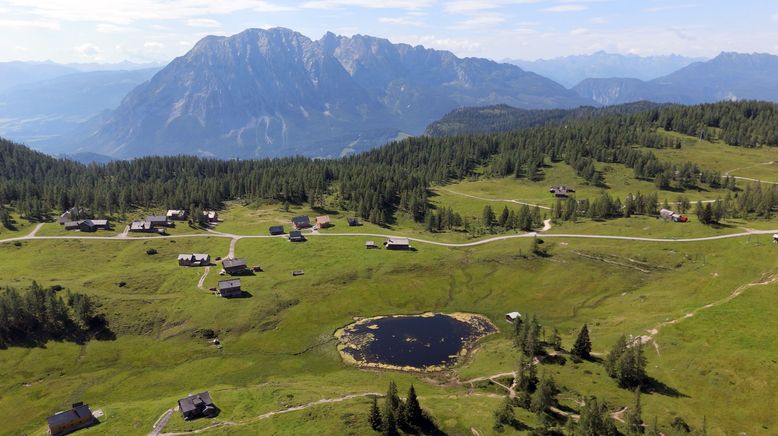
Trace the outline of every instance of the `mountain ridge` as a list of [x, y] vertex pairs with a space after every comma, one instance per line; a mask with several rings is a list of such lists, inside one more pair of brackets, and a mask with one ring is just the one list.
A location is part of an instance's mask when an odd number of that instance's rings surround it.
[[478, 58], [459, 58], [449, 52], [402, 44], [395, 44], [385, 39], [361, 35], [346, 38], [329, 32], [317, 41], [289, 29], [275, 28], [270, 30], [250, 29], [229, 37], [208, 36], [199, 41], [187, 54], [175, 59], [149, 81], [130, 92], [102, 126], [87, 137], [73, 141], [77, 152], [88, 151], [119, 157], [135, 157], [152, 151], [167, 150], [169, 154], [190, 153], [223, 157], [270, 157], [297, 154], [319, 157], [334, 157], [367, 149], [404, 135], [421, 133], [428, 123], [459, 106], [504, 103], [527, 108], [569, 107], [594, 103], [552, 81], [514, 66]]

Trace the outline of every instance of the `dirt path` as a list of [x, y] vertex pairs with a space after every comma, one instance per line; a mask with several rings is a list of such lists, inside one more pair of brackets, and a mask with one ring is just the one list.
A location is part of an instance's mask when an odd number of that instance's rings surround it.
[[[0, 240], [0, 243], [5, 243], [26, 240], [102, 240], [125, 241], [162, 239], [170, 239], [208, 237], [216, 237], [231, 238], [230, 254], [234, 256], [235, 244], [242, 239], [255, 239], [278, 238], [278, 236], [248, 235], [239, 235], [210, 231], [208, 233], [161, 236], [150, 236], [127, 238], [116, 236], [36, 236], [32, 234], [25, 236]], [[767, 235], [778, 233], [778, 229], [772, 230], [751, 230], [739, 233], [693, 238], [655, 238], [609, 235], [585, 234], [556, 234], [544, 233], [544, 238], [575, 238], [615, 240], [668, 243], [697, 242], [719, 240], [758, 235]], [[490, 243], [514, 239], [531, 238], [538, 236], [538, 231], [518, 234], [498, 236], [465, 243], [447, 243], [412, 237], [407, 238], [413, 242], [455, 248], [473, 247]], [[310, 233], [306, 236], [317, 237], [362, 237], [385, 238], [396, 237], [397, 235], [366, 233]]]
[[534, 207], [536, 206], [541, 209], [550, 210], [551, 208], [549, 207], [531, 203], [513, 199], [493, 199], [475, 196], [473, 195], [462, 193], [448, 189], [449, 188], [438, 187], [437, 189], [451, 193], [457, 195], [463, 196], [480, 200], [484, 201], [497, 202], [506, 202]]
[[691, 318], [701, 311], [727, 303], [741, 295], [749, 288], [757, 286], [763, 286], [778, 283], [778, 273], [765, 273], [757, 280], [740, 286], [734, 290], [731, 294], [719, 300], [705, 305], [693, 310], [678, 318], [669, 321], [665, 321], [650, 329], [646, 330], [647, 334], [638, 337], [641, 344], [646, 344], [653, 341], [657, 354], [659, 354], [659, 346], [655, 339], [662, 327], [670, 325], [676, 324], [686, 319]]
[[323, 399], [304, 404], [266, 413], [258, 416], [233, 422], [229, 421], [222, 422], [197, 430], [182, 432], [161, 433], [161, 436], [167, 436], [184, 435], [202, 433], [216, 428], [228, 426], [238, 426], [250, 424], [282, 414], [304, 410], [311, 407], [319, 405], [336, 403], [358, 398], [371, 397], [383, 397], [382, 393], [368, 392], [367, 393], [353, 394], [335, 398]]
[[148, 436], [158, 436], [167, 424], [172, 415], [174, 411], [173, 409], [169, 409], [163, 413], [157, 420], [154, 424], [152, 431], [148, 433]]
[[197, 286], [199, 289], [203, 289], [205, 280], [208, 275], [210, 270], [210, 266], [206, 266], [204, 269], [203, 273], [198, 282]]
[[44, 223], [38, 223], [27, 236], [27, 238], [34, 238], [40, 229], [43, 227]]
[[[778, 163], [778, 161], [768, 161], [770, 162], [765, 162], [752, 165], [744, 167], [736, 168], [725, 172], [723, 176], [730, 176], [733, 172], [760, 166], [772, 165]], [[737, 179], [759, 182], [769, 184], [778, 184], [778, 182], [761, 180], [747, 177], [737, 176], [731, 176]]]

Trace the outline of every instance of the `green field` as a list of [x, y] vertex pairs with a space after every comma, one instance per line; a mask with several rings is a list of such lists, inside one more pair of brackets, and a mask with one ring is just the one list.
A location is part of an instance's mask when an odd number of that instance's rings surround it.
[[[12, 347], [0, 352], [0, 434], [45, 434], [45, 417], [79, 400], [105, 412], [100, 424], [77, 434], [147, 434], [160, 416], [188, 394], [208, 389], [222, 413], [216, 418], [186, 422], [175, 412], [164, 431], [185, 432], [217, 425], [202, 434], [371, 434], [366, 418], [372, 393], [384, 393], [389, 379], [397, 382], [402, 396], [413, 382], [423, 405], [447, 434], [492, 434], [493, 414], [505, 392], [484, 378], [514, 370], [518, 356], [503, 314], [514, 310], [539, 316], [547, 335], [556, 327], [568, 350], [582, 324], [588, 323], [595, 353], [605, 354], [619, 335], [655, 335], [646, 348], [649, 375], [666, 387], [643, 395], [643, 419], [650, 423], [655, 415], [663, 429], [678, 415], [697, 428], [705, 418], [709, 434], [778, 434], [775, 373], [778, 369], [778, 248], [767, 233], [712, 241], [677, 242], [673, 239], [719, 236], [754, 229], [778, 229], [778, 220], [727, 220], [715, 228], [693, 221], [682, 225], [640, 215], [612, 220], [554, 223], [547, 234], [632, 236], [668, 239], [664, 242], [541, 236], [547, 256], [532, 255], [532, 237], [516, 238], [465, 247], [448, 247], [424, 242], [473, 242], [475, 237], [459, 231], [432, 233], [399, 212], [391, 226], [346, 226], [347, 216], [330, 197], [325, 211], [298, 205], [227, 203], [212, 235], [181, 222], [165, 236], [134, 235], [118, 240], [89, 239], [120, 234], [126, 220], [117, 218], [114, 231], [89, 234], [66, 232], [56, 223], [44, 223], [37, 236], [84, 237], [80, 239], [37, 239], [0, 243], [0, 287], [27, 288], [33, 280], [94, 296], [117, 338], [77, 344], [53, 341], [36, 348]], [[360, 317], [429, 312], [477, 312], [490, 318], [501, 332], [487, 337], [459, 365], [441, 373], [423, 374], [358, 369], [345, 364], [337, 352], [334, 331]], [[550, 185], [576, 185], [578, 198], [592, 198], [604, 191], [623, 199], [629, 192], [655, 193], [654, 183], [632, 179], [632, 170], [621, 165], [599, 164], [607, 188], [589, 187], [562, 163], [545, 167], [543, 180], [481, 178], [434, 188], [430, 201], [434, 207], [450, 207], [465, 216], [480, 217], [484, 206], [520, 208], [513, 200], [551, 206]], [[613, 411], [632, 404], [633, 392], [618, 387], [597, 362], [576, 363], [567, 357], [565, 364], [540, 363], [538, 373], [552, 374], [561, 388], [561, 406], [576, 412], [580, 396], [595, 394]], [[234, 234], [236, 255], [264, 270], [241, 279], [247, 298], [222, 299], [207, 291], [221, 279], [219, 266], [211, 266], [202, 290], [196, 285], [206, 269], [178, 267], [177, 254], [199, 252], [225, 257]], [[729, 160], [734, 166], [763, 161], [765, 151], [737, 149], [735, 159], [716, 144], [694, 144], [678, 150], [660, 150], [664, 157], [709, 162], [712, 170]], [[290, 243], [284, 237], [266, 238], [269, 225], [283, 224], [288, 232], [291, 216], [328, 214], [335, 225], [301, 243]], [[354, 233], [404, 235], [421, 239], [412, 243], [416, 251], [365, 250], [364, 241], [382, 239]], [[658, 192], [660, 201], [684, 195], [693, 201], [716, 199], [723, 191]], [[15, 215], [17, 231], [0, 229], [0, 240], [25, 236], [36, 226]], [[527, 410], [516, 409], [517, 419], [531, 430], [538, 420]], [[202, 329], [214, 329], [221, 341], [220, 349], [203, 338]], [[515, 234], [497, 232], [478, 239]]]

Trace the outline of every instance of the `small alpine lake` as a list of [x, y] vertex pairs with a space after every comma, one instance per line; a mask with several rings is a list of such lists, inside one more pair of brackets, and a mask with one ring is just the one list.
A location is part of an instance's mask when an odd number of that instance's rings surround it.
[[425, 313], [418, 315], [405, 315], [383, 316], [359, 320], [334, 332], [339, 341], [338, 349], [344, 361], [358, 366], [411, 371], [439, 371], [456, 364], [459, 359], [468, 353], [479, 339], [497, 331], [496, 327], [484, 316], [470, 313]]

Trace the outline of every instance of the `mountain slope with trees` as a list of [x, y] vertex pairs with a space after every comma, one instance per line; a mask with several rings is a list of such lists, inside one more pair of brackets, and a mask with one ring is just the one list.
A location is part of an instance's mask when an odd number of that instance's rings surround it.
[[[619, 163], [633, 169], [635, 177], [654, 181], [659, 187], [692, 186], [697, 183], [720, 184], [723, 176], [700, 170], [692, 163], [674, 164], [662, 161], [645, 148], [681, 147], [680, 142], [656, 131], [660, 129], [696, 136], [721, 139], [737, 147], [778, 147], [778, 106], [766, 103], [745, 102], [712, 104], [691, 107], [671, 106], [628, 115], [605, 116], [500, 133], [441, 137], [413, 137], [355, 156], [334, 160], [319, 160], [300, 157], [243, 161], [206, 159], [187, 156], [143, 158], [88, 166], [67, 160], [58, 160], [7, 141], [0, 141], [0, 204], [14, 203], [27, 217], [42, 217], [51, 210], [63, 210], [74, 205], [86, 206], [97, 212], [127, 211], [136, 206], [219, 207], [225, 201], [238, 198], [309, 204], [315, 207], [323, 207], [325, 195], [335, 194], [341, 208], [377, 224], [388, 223], [399, 209], [421, 222], [428, 210], [427, 194], [432, 183], [445, 183], [481, 173], [485, 165], [490, 176], [536, 179], [546, 160], [568, 163], [582, 178], [596, 185], [601, 176], [594, 168], [594, 162]], [[596, 205], [606, 217], [613, 199], [603, 199]], [[766, 207], [769, 212], [777, 200], [773, 198]]]
[[384, 39], [358, 35], [348, 38], [329, 33], [317, 42], [289, 29], [277, 28], [269, 30], [251, 29], [230, 37], [207, 36], [185, 55], [174, 60], [149, 82], [133, 90], [94, 132], [70, 142], [77, 151], [88, 151], [124, 158], [151, 155], [197, 154], [203, 156], [251, 158], [302, 155], [314, 157], [337, 157], [372, 148], [404, 134], [420, 134], [426, 125], [456, 107], [503, 103], [526, 108], [574, 107], [593, 103], [552, 81], [514, 66], [476, 58], [459, 58], [448, 52], [401, 44], [394, 44]]

